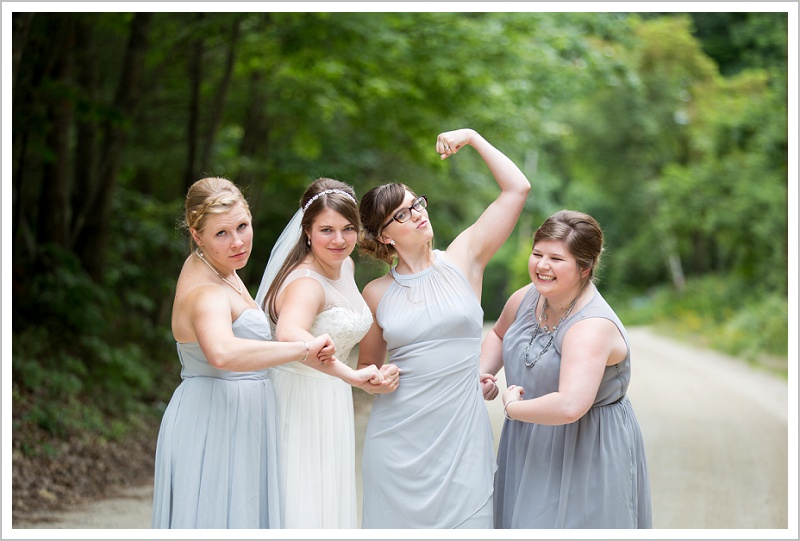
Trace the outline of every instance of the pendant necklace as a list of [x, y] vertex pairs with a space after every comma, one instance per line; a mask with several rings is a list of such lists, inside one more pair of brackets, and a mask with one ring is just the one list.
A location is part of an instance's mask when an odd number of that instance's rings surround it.
[[[202, 261], [220, 278], [231, 287], [239, 294], [242, 295], [243, 290], [243, 286], [241, 285], [238, 287], [230, 281], [221, 275], [219, 271], [208, 261], [204, 258], [198, 247], [194, 252], [197, 257]], [[241, 283], [240, 279], [238, 279], [238, 275], [234, 272], [234, 274]]]
[[[525, 350], [524, 361], [527, 367], [532, 368], [550, 348], [554, 340], [554, 334], [572, 311], [586, 284], [584, 284], [563, 315], [551, 330], [546, 323], [547, 317], [547, 311], [549, 307], [549, 303], [547, 298], [545, 298], [543, 306], [542, 314], [535, 319], [535, 325], [533, 334]], [[539, 335], [541, 330], [549, 336], [549, 340], [541, 351], [531, 360], [529, 357], [530, 349], [534, 341]], [[536, 306], [534, 305], [532, 310], [535, 317]]]

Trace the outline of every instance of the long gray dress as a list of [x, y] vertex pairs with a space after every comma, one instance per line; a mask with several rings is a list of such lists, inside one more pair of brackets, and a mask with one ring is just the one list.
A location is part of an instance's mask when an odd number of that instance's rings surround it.
[[[152, 528], [281, 528], [278, 480], [277, 441], [275, 397], [270, 369], [254, 372], [232, 372], [216, 369], [209, 364], [198, 343], [177, 343], [178, 354], [182, 365], [182, 381], [173, 394], [164, 414], [157, 441]], [[271, 337], [267, 317], [263, 311], [254, 308], [245, 310], [233, 323], [234, 336], [268, 341]]]
[[483, 311], [467, 280], [459, 270], [444, 259], [444, 253], [436, 250], [434, 265], [414, 275], [401, 275], [392, 270], [395, 281], [387, 290], [379, 304], [376, 316], [388, 346], [389, 360], [402, 370], [396, 392], [375, 395], [366, 433], [362, 459], [363, 499], [362, 528], [492, 528], [491, 501], [494, 468], [492, 430], [479, 385], [478, 366], [482, 332]]
[[[571, 424], [552, 426], [506, 420], [502, 430], [498, 452], [498, 470], [495, 477], [495, 528], [524, 528], [533, 529], [556, 528], [652, 528], [652, 515], [648, 472], [642, 435], [631, 403], [626, 393], [631, 377], [630, 346], [626, 358], [617, 365], [606, 367], [594, 404], [584, 416]], [[565, 320], [556, 332], [553, 344], [533, 367], [527, 367], [524, 361], [524, 352], [532, 335], [535, 322], [533, 314], [540, 293], [532, 285], [520, 305], [515, 322], [510, 326], [502, 342], [506, 384], [522, 386], [525, 390], [524, 399], [532, 399], [558, 390], [562, 340], [568, 329], [582, 319], [599, 317], [613, 321], [628, 344], [627, 331], [598, 291], [585, 307]], [[549, 338], [543, 332], [531, 345], [531, 359], [544, 348]]]

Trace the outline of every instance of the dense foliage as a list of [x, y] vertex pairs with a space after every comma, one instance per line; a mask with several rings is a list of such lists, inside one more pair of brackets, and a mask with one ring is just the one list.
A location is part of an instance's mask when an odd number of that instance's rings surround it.
[[[188, 246], [179, 226], [186, 187], [204, 175], [226, 176], [244, 188], [253, 210], [257, 244], [242, 277], [254, 293], [273, 242], [292, 213], [306, 184], [320, 175], [351, 182], [359, 194], [378, 183], [401, 180], [428, 196], [438, 247], [444, 247], [497, 195], [496, 183], [473, 151], [442, 163], [433, 149], [438, 132], [473, 126], [524, 169], [534, 188], [517, 230], [488, 267], [483, 301], [487, 319], [496, 317], [509, 293], [528, 282], [527, 265], [532, 230], [549, 214], [565, 206], [589, 212], [601, 222], [608, 238], [600, 286], [631, 323], [668, 323], [713, 336], [736, 353], [786, 355], [788, 336], [788, 14], [784, 13], [18, 13], [13, 13], [13, 144], [10, 159], [13, 164], [13, 378], [16, 427], [31, 422], [57, 435], [83, 429], [108, 437], [123, 436], [133, 417], [157, 414], [180, 378], [169, 326], [173, 286]], [[385, 269], [364, 259], [356, 275], [361, 285]]]

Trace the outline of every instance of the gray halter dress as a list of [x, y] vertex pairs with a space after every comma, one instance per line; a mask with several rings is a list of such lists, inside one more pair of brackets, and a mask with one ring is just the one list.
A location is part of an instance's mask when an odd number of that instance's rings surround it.
[[[504, 423], [499, 444], [495, 482], [495, 528], [551, 529], [556, 528], [652, 528], [652, 518], [649, 477], [642, 435], [631, 402], [626, 394], [631, 376], [630, 346], [624, 360], [616, 365], [606, 367], [593, 405], [583, 417], [568, 425], [549, 426], [512, 420]], [[518, 385], [525, 389], [524, 399], [533, 399], [558, 390], [562, 340], [569, 327], [586, 318], [604, 318], [612, 321], [629, 345], [626, 329], [597, 290], [587, 305], [566, 319], [556, 332], [553, 344], [531, 368], [524, 363], [524, 353], [532, 335], [535, 322], [533, 311], [540, 295], [532, 285], [521, 303], [515, 320], [509, 328], [503, 340], [504, 371], [507, 385]], [[539, 353], [547, 343], [548, 336], [542, 333], [531, 345], [531, 352]]]
[[362, 459], [363, 496], [362, 528], [491, 528], [492, 479], [495, 467], [492, 430], [479, 383], [478, 363], [481, 344], [483, 310], [464, 275], [446, 260], [444, 252], [436, 251], [433, 266], [413, 275], [401, 275], [391, 269], [394, 279], [378, 305], [376, 317], [388, 346], [389, 360], [402, 370], [397, 391], [375, 395], [368, 423]]

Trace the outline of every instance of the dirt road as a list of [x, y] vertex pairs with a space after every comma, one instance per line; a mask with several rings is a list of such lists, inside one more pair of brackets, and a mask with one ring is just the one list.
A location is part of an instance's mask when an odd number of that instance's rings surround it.
[[[789, 415], [789, 394], [796, 398], [796, 382], [790, 394], [787, 382], [760, 372], [722, 354], [678, 343], [656, 335], [644, 328], [629, 329], [633, 354], [633, 376], [629, 393], [646, 440], [653, 502], [654, 529], [772, 529], [778, 538], [797, 539], [797, 483], [789, 481], [789, 473], [797, 477], [796, 414]], [[127, 490], [119, 497], [84, 506], [52, 517], [47, 523], [14, 525], [15, 530], [24, 528], [73, 529], [138, 529], [150, 527], [152, 488], [149, 480], [143, 486]], [[356, 390], [356, 416], [357, 448], [361, 449], [369, 406], [367, 395]], [[499, 400], [487, 404], [493, 423], [497, 443], [502, 423], [502, 405]], [[791, 425], [793, 448], [788, 448]], [[748, 534], [748, 538], [759, 537], [757, 532]], [[795, 504], [790, 516], [789, 503]], [[790, 526], [795, 536], [788, 535]]]

